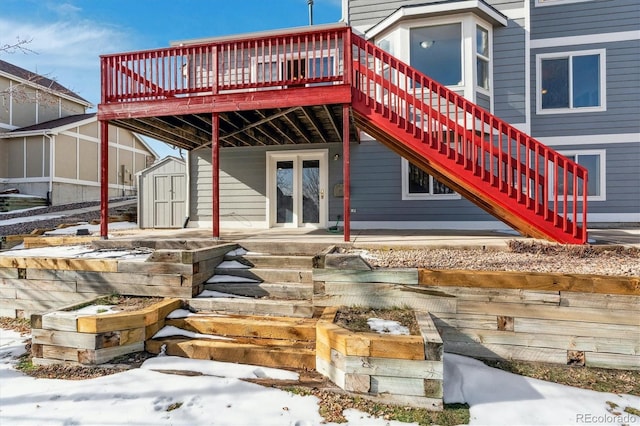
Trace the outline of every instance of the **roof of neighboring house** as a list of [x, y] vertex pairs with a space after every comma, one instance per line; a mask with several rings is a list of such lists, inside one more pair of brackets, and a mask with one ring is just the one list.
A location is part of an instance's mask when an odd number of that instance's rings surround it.
[[52, 130], [57, 128], [95, 117], [97, 113], [93, 113], [81, 114], [68, 116], [53, 120], [48, 121], [41, 123], [23, 127], [15, 129], [6, 134], [30, 131], [48, 130]]
[[77, 94], [63, 86], [54, 80], [27, 70], [0, 59], [0, 73], [5, 73], [26, 81], [27, 82], [34, 86], [38, 86], [67, 96], [77, 100], [87, 105], [91, 105], [91, 103]]

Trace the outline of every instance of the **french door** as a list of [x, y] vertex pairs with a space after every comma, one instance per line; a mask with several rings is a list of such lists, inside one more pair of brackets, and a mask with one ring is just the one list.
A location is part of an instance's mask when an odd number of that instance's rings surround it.
[[327, 222], [328, 202], [327, 186], [328, 182], [327, 161], [328, 154], [327, 150], [303, 150], [305, 151], [267, 152], [267, 180], [268, 190], [267, 213], [270, 227], [308, 227], [315, 228], [326, 227]]

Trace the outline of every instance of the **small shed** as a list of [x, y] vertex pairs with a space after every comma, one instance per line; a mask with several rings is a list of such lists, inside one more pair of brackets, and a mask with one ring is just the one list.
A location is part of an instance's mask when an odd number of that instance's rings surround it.
[[140, 228], [182, 228], [188, 215], [186, 211], [187, 189], [186, 162], [181, 159], [169, 156], [141, 171], [137, 175], [139, 192], [138, 197], [138, 224]]

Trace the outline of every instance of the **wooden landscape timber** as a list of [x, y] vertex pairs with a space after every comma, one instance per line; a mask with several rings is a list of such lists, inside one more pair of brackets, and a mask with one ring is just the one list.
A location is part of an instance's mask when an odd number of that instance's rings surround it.
[[32, 317], [32, 347], [33, 363], [37, 365], [49, 365], [53, 363], [68, 363], [86, 365], [102, 364], [118, 356], [144, 350], [146, 340], [150, 339], [164, 325], [166, 316], [174, 310], [182, 307], [182, 301], [178, 299], [167, 299], [142, 309], [118, 313], [89, 315], [79, 313], [75, 310], [55, 311]]
[[[145, 296], [190, 298], [202, 292], [205, 281], [213, 275], [215, 268], [222, 260], [226, 252], [239, 246], [234, 243], [224, 243], [205, 247], [195, 244], [195, 248], [165, 249], [156, 249], [147, 258], [127, 259], [108, 258], [38, 257], [24, 257], [0, 256], [0, 315], [12, 317], [29, 317], [74, 302], [84, 301], [100, 295], [118, 294], [133, 296]], [[123, 249], [117, 245], [106, 246], [101, 242], [97, 247]], [[157, 241], [154, 245], [163, 246], [162, 241]]]
[[[356, 306], [427, 308], [442, 338], [444, 351], [478, 358], [535, 361], [640, 370], [640, 277], [512, 272], [432, 270], [422, 269], [414, 270], [416, 279], [412, 281], [408, 269], [398, 269], [399, 279], [393, 282], [393, 269], [379, 270], [331, 270], [314, 269], [314, 304], [321, 306], [349, 305]], [[319, 350], [326, 360], [331, 354], [327, 347], [320, 345]]]
[[432, 410], [443, 410], [443, 381], [442, 340], [429, 314], [425, 312], [418, 312], [416, 317], [422, 336], [400, 335], [388, 335], [375, 333], [350, 331], [336, 324], [334, 320], [340, 307], [327, 307], [316, 325], [316, 369], [346, 391], [378, 398], [380, 402], [396, 404], [402, 401], [406, 405], [428, 408]]

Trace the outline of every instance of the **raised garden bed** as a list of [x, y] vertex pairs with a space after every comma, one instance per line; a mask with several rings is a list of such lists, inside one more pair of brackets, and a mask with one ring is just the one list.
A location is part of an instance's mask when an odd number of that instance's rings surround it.
[[[100, 301], [103, 297], [88, 303], [72, 306], [44, 314], [32, 316], [32, 346], [33, 364], [38, 365], [46, 365], [62, 363], [86, 365], [95, 365], [105, 363], [119, 356], [144, 350], [146, 341], [164, 326], [164, 320], [168, 313], [183, 306], [181, 299], [165, 299], [147, 306], [139, 297], [134, 302], [127, 298], [127, 303], [122, 304], [112, 312], [108, 306], [99, 305], [88, 311], [87, 306]], [[103, 313], [88, 313], [102, 310], [108, 311]]]
[[381, 402], [441, 410], [443, 406], [443, 380], [442, 341], [429, 314], [425, 312], [416, 311], [415, 315], [420, 335], [396, 335], [351, 331], [334, 322], [340, 307], [326, 307], [316, 327], [316, 370], [331, 380], [343, 390], [373, 398], [379, 398]]

